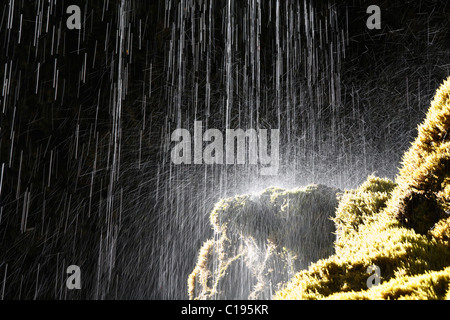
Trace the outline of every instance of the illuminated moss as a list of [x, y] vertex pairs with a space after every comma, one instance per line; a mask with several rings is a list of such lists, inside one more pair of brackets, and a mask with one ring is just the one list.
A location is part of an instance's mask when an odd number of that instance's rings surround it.
[[369, 176], [367, 180], [356, 190], [346, 191], [341, 198], [339, 204], [334, 221], [336, 225], [338, 239], [335, 246], [339, 247], [345, 244], [346, 240], [358, 231], [361, 226], [365, 226], [379, 217], [375, 216], [386, 204], [395, 185], [391, 180], [378, 178], [374, 176]]
[[[335, 254], [329, 244], [332, 239], [330, 233], [322, 230], [333, 230], [328, 218], [336, 205], [336, 191], [322, 186], [312, 186], [297, 190], [269, 188], [256, 197], [245, 195], [221, 201], [211, 213], [211, 222], [217, 234], [217, 240], [207, 242], [201, 251], [198, 263], [190, 278], [190, 298], [236, 297], [236, 292], [231, 290], [238, 279], [253, 277], [255, 281], [249, 281], [254, 290], [248, 290], [243, 297], [258, 298], [258, 293], [266, 290], [272, 279], [283, 280], [295, 269], [299, 271], [274, 295], [277, 299], [450, 299], [450, 137], [447, 133], [450, 128], [450, 77], [440, 88], [432, 102], [425, 121], [419, 126], [418, 136], [404, 156], [399, 174], [395, 182], [371, 176], [358, 188], [342, 194], [333, 220], [337, 236], [334, 246]], [[367, 288], [368, 268], [375, 265], [380, 269], [381, 285]], [[247, 270], [237, 265], [238, 260], [245, 262]], [[217, 261], [211, 270], [211, 261]], [[311, 261], [317, 261], [305, 269]], [[298, 264], [293, 264], [295, 256]]]
[[211, 266], [208, 264], [212, 261], [212, 257], [214, 245], [214, 240], [207, 240], [202, 246], [199, 253], [198, 257], [198, 261], [196, 267], [190, 275], [188, 279], [189, 295], [191, 297], [198, 296], [202, 293], [198, 292], [195, 292], [197, 282], [200, 283], [203, 290], [203, 294], [207, 295], [211, 293], [213, 289], [213, 285], [211, 282], [211, 277], [210, 270]]
[[330, 295], [327, 299], [337, 300], [338, 299], [376, 300], [428, 300], [433, 299], [435, 300], [450, 299], [450, 289], [449, 285], [450, 281], [450, 266], [441, 271], [426, 272], [425, 274], [409, 277], [399, 277], [365, 291], [356, 292], [354, 291]]
[[450, 243], [450, 216], [449, 218], [440, 220], [433, 228], [429, 233], [432, 236], [442, 243], [449, 245]]
[[[450, 299], [449, 285], [450, 281], [450, 220], [448, 216], [450, 207], [450, 136], [446, 135], [450, 127], [450, 77], [440, 88], [431, 104], [425, 120], [419, 127], [418, 136], [403, 158], [403, 165], [394, 184], [384, 179], [379, 179], [372, 176], [356, 190], [348, 191], [342, 196], [334, 220], [336, 224], [338, 239], [335, 244], [336, 254], [312, 264], [309, 268], [298, 273], [274, 296], [279, 299]], [[366, 271], [371, 264], [380, 267], [381, 285], [368, 289], [366, 281], [370, 275]]]
[[272, 297], [272, 292], [294, 275], [296, 271], [306, 267], [311, 263], [332, 254], [335, 228], [331, 219], [338, 204], [337, 197], [338, 190], [320, 185], [312, 185], [301, 189], [287, 190], [279, 188], [269, 188], [257, 195], [242, 195], [219, 201], [211, 213], [210, 220], [216, 236], [204, 244], [200, 251], [197, 264], [188, 279], [189, 295], [190, 299], [247, 299], [268, 298]]
[[418, 128], [418, 135], [410, 148], [403, 157], [403, 165], [397, 179], [398, 187], [394, 190], [392, 200], [389, 206], [389, 211], [406, 226], [411, 227], [419, 233], [426, 234], [441, 218], [445, 218], [449, 204], [450, 153], [450, 137], [448, 133], [450, 126], [450, 77], [440, 87], [432, 101], [425, 120]]
[[406, 228], [396, 227], [381, 228], [377, 224], [373, 224], [372, 228], [368, 228], [349, 240], [346, 246], [342, 246], [337, 254], [311, 265], [309, 269], [298, 273], [284, 288], [276, 294], [275, 299], [324, 299], [338, 293], [353, 292], [363, 292], [368, 289], [366, 282], [369, 276], [366, 272], [368, 267], [376, 264], [380, 269], [382, 283], [396, 278], [400, 275], [405, 278], [422, 274], [430, 270], [440, 270], [450, 264], [450, 251], [448, 247]]

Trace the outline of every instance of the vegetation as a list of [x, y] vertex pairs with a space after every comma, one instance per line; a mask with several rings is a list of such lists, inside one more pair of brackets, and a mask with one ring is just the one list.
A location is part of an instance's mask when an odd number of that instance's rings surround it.
[[[403, 158], [403, 165], [395, 183], [372, 176], [356, 190], [346, 192], [341, 199], [335, 218], [337, 229], [338, 239], [334, 245], [337, 253], [310, 266], [308, 270], [301, 271], [274, 296], [279, 299], [448, 299], [450, 295], [450, 249], [449, 245], [450, 221], [448, 217], [450, 146], [447, 132], [450, 127], [450, 78], [445, 81], [436, 94], [425, 120], [419, 127], [418, 136]], [[369, 275], [365, 272], [370, 265], [377, 265], [381, 272], [381, 285], [368, 288], [366, 282]]]
[[320, 185], [311, 185], [304, 188], [292, 190], [277, 188], [268, 188], [256, 196], [242, 195], [219, 201], [209, 217], [216, 237], [205, 242], [200, 250], [197, 263], [188, 280], [189, 294], [190, 299], [232, 298], [244, 299], [267, 298], [271, 297], [271, 290], [289, 279], [297, 270], [307, 267], [310, 263], [333, 254], [334, 225], [330, 218], [337, 207], [337, 194], [338, 190]]
[[[189, 279], [190, 298], [219, 298], [226, 282], [236, 282], [236, 277], [246, 278], [240, 268], [231, 271], [230, 266], [241, 258], [248, 262], [251, 249], [248, 245], [243, 249], [238, 244], [253, 242], [265, 255], [256, 269], [247, 263], [250, 270], [260, 270], [252, 273], [254, 277], [272, 272], [280, 273], [287, 268], [299, 270], [275, 295], [277, 299], [450, 299], [450, 220], [449, 214], [450, 178], [450, 143], [447, 133], [450, 127], [450, 77], [438, 90], [425, 119], [418, 129], [418, 136], [403, 158], [403, 165], [395, 182], [372, 175], [358, 188], [339, 195], [339, 202], [337, 206], [336, 191], [323, 186], [310, 186], [303, 189], [289, 191], [270, 187], [255, 198], [249, 195], [239, 196], [219, 202], [211, 214], [211, 223], [219, 236], [218, 240], [208, 240], [201, 249], [197, 265]], [[379, 267], [381, 284], [368, 287], [369, 268], [374, 265]], [[326, 218], [338, 206], [332, 219], [335, 225], [334, 251], [329, 244], [333, 241]], [[274, 276], [260, 278], [254, 288], [260, 291], [266, 290]], [[288, 252], [293, 257], [303, 256], [303, 263], [289, 266], [283, 252]], [[277, 268], [269, 272], [269, 258], [274, 258]], [[320, 223], [310, 224], [319, 217]], [[286, 274], [276, 279], [281, 280], [286, 278]], [[250, 293], [249, 297], [259, 297]]]

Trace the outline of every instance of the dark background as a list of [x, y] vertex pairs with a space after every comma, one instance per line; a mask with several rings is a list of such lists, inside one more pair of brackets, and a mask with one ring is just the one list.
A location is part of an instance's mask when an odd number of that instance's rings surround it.
[[[232, 1], [228, 16], [228, 0], [153, 1], [125, 0], [95, 1], [42, 1], [20, 0], [4, 0], [0, 27], [2, 96], [0, 102], [0, 296], [5, 299], [187, 299], [187, 277], [194, 267], [198, 248], [212, 234], [208, 222], [208, 213], [219, 198], [243, 192], [255, 192], [273, 184], [290, 187], [319, 182], [344, 189], [356, 187], [371, 173], [394, 179], [403, 153], [413, 139], [436, 89], [449, 74], [450, 61], [449, 4], [445, 1], [255, 1]], [[200, 120], [209, 128], [279, 128], [281, 133], [281, 166], [277, 177], [262, 177], [252, 165], [209, 166], [203, 165], [174, 165], [170, 163], [170, 133], [177, 128], [193, 129], [194, 120]], [[66, 290], [66, 267], [72, 264], [80, 265], [82, 275], [82, 290]], [[80, 5], [82, 15], [82, 30], [67, 30], [65, 9], [72, 4]], [[375, 3], [381, 7], [381, 30], [368, 30], [366, 7]], [[122, 103], [118, 103], [120, 79], [123, 83]]]

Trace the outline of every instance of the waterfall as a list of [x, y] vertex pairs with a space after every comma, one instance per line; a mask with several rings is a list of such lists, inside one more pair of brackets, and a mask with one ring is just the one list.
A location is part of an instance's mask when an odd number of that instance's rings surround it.
[[[215, 205], [221, 200], [241, 194], [257, 194], [269, 187], [296, 188], [315, 183], [343, 190], [357, 186], [375, 171], [382, 176], [395, 177], [402, 152], [409, 146], [415, 128], [437, 86], [449, 71], [446, 5], [407, 4], [401, 20], [394, 16], [404, 4], [401, 0], [383, 2], [382, 30], [369, 30], [366, 26], [366, 5], [364, 1], [264, 0], [128, 0], [74, 1], [69, 3], [53, 0], [21, 1], [3, 1], [0, 22], [0, 80], [2, 86], [0, 100], [0, 296], [5, 299], [113, 299], [117, 298], [188, 299], [188, 277], [195, 266], [198, 252], [205, 240], [215, 238], [208, 219]], [[234, 164], [204, 162], [175, 164], [170, 157], [175, 145], [180, 142], [193, 155], [217, 155], [220, 136], [228, 131], [258, 134], [257, 148], [250, 147], [250, 134], [234, 144], [244, 156]], [[80, 266], [82, 290], [71, 290], [66, 287], [67, 269], [71, 265]], [[260, 155], [270, 158], [275, 152], [279, 160], [275, 174], [261, 174], [267, 166]], [[172, 141], [172, 134], [177, 129], [193, 138], [190, 150], [187, 141]], [[196, 123], [202, 123], [202, 133], [194, 134]], [[256, 148], [258, 157], [251, 157]]]

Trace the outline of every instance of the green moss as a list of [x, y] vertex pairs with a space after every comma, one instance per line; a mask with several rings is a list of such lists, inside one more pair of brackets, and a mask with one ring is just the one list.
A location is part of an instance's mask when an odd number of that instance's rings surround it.
[[383, 208], [384, 208], [392, 190], [393, 190], [396, 184], [387, 179], [383, 179], [373, 176], [369, 176], [367, 180], [356, 190], [346, 191], [341, 198], [339, 204], [334, 221], [336, 225], [338, 240], [336, 244], [337, 248], [344, 244], [352, 235], [358, 232], [361, 226], [366, 226], [378, 218], [376, 214]]
[[418, 128], [418, 135], [410, 148], [403, 157], [403, 165], [397, 178], [398, 187], [394, 190], [392, 200], [389, 205], [389, 211], [404, 225], [412, 228], [420, 233], [425, 234], [441, 219], [446, 217], [445, 213], [448, 209], [450, 168], [450, 137], [448, 133], [450, 126], [450, 77], [440, 87], [432, 101], [425, 120]]
[[[315, 237], [313, 246], [328, 246], [335, 239], [332, 233], [323, 234], [322, 230], [334, 230], [334, 226], [330, 218], [338, 204], [336, 195], [338, 190], [321, 185], [311, 185], [303, 188], [288, 190], [277, 188], [268, 188], [257, 196], [247, 195], [240, 195], [233, 198], [222, 200], [217, 203], [210, 216], [212, 226], [217, 233], [223, 233], [226, 228], [231, 234], [248, 237], [253, 237], [256, 241], [264, 242], [268, 239], [280, 247], [284, 247], [297, 252], [311, 251], [306, 247], [309, 243], [300, 240], [307, 233]], [[326, 219], [317, 219], [325, 213]]]
[[[301, 263], [297, 273], [274, 295], [277, 299], [450, 299], [450, 216], [450, 137], [447, 133], [450, 128], [450, 77], [438, 90], [425, 119], [418, 129], [418, 136], [404, 156], [399, 174], [395, 182], [371, 176], [356, 190], [347, 191], [340, 196], [338, 207], [336, 201], [336, 191], [323, 186], [310, 186], [302, 189], [292, 190], [269, 188], [256, 197], [245, 195], [220, 201], [211, 214], [211, 221], [217, 237], [205, 244], [200, 253], [198, 263], [190, 278], [191, 297], [206, 298], [226, 292], [222, 297], [237, 297], [230, 289], [236, 278], [245, 278], [244, 269], [236, 266], [236, 262], [243, 258], [247, 266], [247, 275], [256, 279], [253, 283], [254, 291], [248, 293], [247, 297], [257, 298], [256, 292], [265, 290], [268, 284], [266, 275], [274, 272], [278, 275], [288, 270], [279, 280], [284, 280], [295, 268], [289, 263], [295, 256]], [[368, 268], [374, 265], [379, 266], [381, 285], [367, 288]], [[334, 255], [330, 244], [333, 240], [331, 233], [323, 230], [332, 230], [334, 221], [337, 238], [334, 242]], [[328, 218], [337, 205], [336, 213], [331, 222]], [[197, 287], [202, 287], [198, 294], [194, 292]], [[312, 260], [316, 262], [304, 269]]]
[[440, 242], [447, 245], [450, 245], [450, 217], [446, 219], [442, 219], [437, 223], [436, 223], [432, 230], [430, 230], [429, 234]]
[[375, 286], [368, 290], [357, 292], [354, 291], [330, 295], [327, 299], [336, 300], [340, 299], [367, 300], [378, 300], [382, 299], [387, 300], [426, 300], [433, 299], [435, 300], [450, 299], [450, 290], [449, 286], [450, 280], [450, 266], [441, 271], [426, 272], [425, 274], [409, 277], [406, 276], [395, 278], [378, 286]]
[[210, 267], [208, 263], [213, 260], [211, 259], [213, 252], [214, 240], [207, 240], [202, 246], [199, 252], [198, 258], [198, 262], [192, 273], [189, 276], [188, 281], [189, 293], [189, 297], [199, 296], [200, 292], [195, 292], [196, 288], [196, 283], [199, 283], [203, 289], [203, 294], [208, 295], [213, 291], [213, 283], [211, 283], [211, 276], [209, 271]]
[[211, 212], [210, 221], [215, 233], [214, 239], [207, 241], [200, 250], [197, 264], [188, 279], [189, 295], [190, 299], [208, 299], [212, 298], [227, 299], [270, 298], [272, 289], [277, 289], [279, 284], [286, 282], [298, 270], [306, 267], [312, 262], [330, 255], [334, 252], [333, 247], [335, 227], [331, 219], [338, 204], [337, 196], [338, 190], [320, 185], [312, 185], [304, 188], [289, 190], [278, 188], [269, 188], [257, 195], [241, 195], [219, 201]]
[[[394, 184], [388, 180], [371, 177], [356, 190], [345, 192], [340, 201], [335, 218], [338, 238], [335, 244], [336, 254], [318, 262], [298, 273], [274, 297], [278, 299], [448, 299], [450, 295], [449, 287], [450, 275], [450, 220], [448, 216], [450, 195], [450, 136], [446, 135], [450, 127], [450, 77], [438, 91], [432, 103], [425, 120], [419, 127], [417, 138], [403, 158], [403, 165]], [[382, 284], [368, 289], [366, 282], [370, 275], [365, 272], [370, 265], [377, 265], [380, 269]]]
[[382, 229], [375, 223], [372, 228], [368, 228], [363, 232], [349, 239], [346, 246], [342, 246], [337, 254], [313, 264], [309, 269], [299, 273], [287, 284], [285, 288], [276, 294], [275, 299], [322, 299], [338, 293], [366, 291], [368, 289], [366, 282], [369, 276], [366, 272], [369, 266], [376, 265], [380, 268], [382, 282], [389, 281], [399, 276], [406, 277], [418, 275], [430, 270], [440, 270], [450, 264], [450, 251], [448, 247], [406, 228], [400, 227], [390, 227]]

